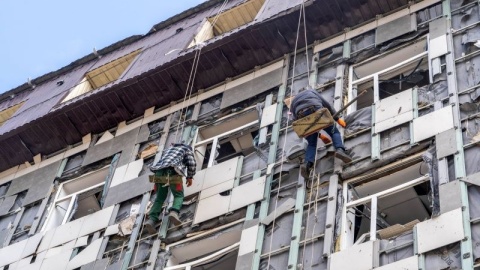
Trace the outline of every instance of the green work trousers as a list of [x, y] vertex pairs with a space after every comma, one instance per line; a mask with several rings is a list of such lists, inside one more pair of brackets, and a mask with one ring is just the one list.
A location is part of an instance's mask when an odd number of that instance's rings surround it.
[[158, 222], [160, 213], [161, 213], [163, 204], [168, 194], [168, 190], [170, 189], [174, 198], [172, 207], [168, 211], [175, 211], [178, 213], [181, 208], [184, 199], [183, 184], [171, 184], [165, 187], [165, 184], [157, 183], [156, 186], [156, 198], [151, 209], [149, 213], [149, 219], [153, 220], [154, 222]]

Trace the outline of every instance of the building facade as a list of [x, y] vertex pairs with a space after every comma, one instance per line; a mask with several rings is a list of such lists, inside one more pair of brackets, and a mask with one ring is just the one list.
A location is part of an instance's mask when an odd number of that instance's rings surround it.
[[[132, 36], [77, 60], [68, 65], [0, 95], [0, 268], [5, 269], [166, 269], [474, 269], [480, 266], [480, 191], [479, 110], [480, 56], [480, 2], [472, 0], [314, 0], [310, 1], [256, 0], [209, 1], [155, 25], [146, 35]], [[285, 101], [311, 85], [338, 111], [355, 99], [342, 113], [347, 125], [341, 132], [352, 162], [345, 164], [333, 156], [333, 145], [319, 141], [313, 178], [303, 179], [299, 170], [307, 143], [292, 130], [293, 117]], [[193, 147], [198, 168], [191, 187], [185, 187], [185, 198], [180, 214], [182, 225], [170, 225], [165, 214], [156, 234], [150, 235], [142, 228], [155, 196], [148, 178], [151, 166], [172, 143], [183, 141]]]

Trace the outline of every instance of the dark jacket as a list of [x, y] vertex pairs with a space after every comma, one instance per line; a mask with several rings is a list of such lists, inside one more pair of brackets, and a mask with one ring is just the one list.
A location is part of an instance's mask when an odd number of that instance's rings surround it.
[[195, 175], [196, 171], [196, 163], [194, 155], [191, 147], [187, 145], [183, 144], [174, 144], [173, 146], [164, 151], [163, 155], [159, 161], [156, 165], [150, 167], [151, 172], [155, 172], [161, 169], [169, 167], [173, 167], [178, 174], [191, 178]]
[[[333, 117], [336, 112], [334, 108], [316, 91], [310, 88], [301, 92], [295, 96], [291, 104], [291, 111], [294, 115], [295, 119], [297, 119], [297, 115], [300, 110], [313, 106], [317, 110], [323, 108], [327, 108]], [[338, 116], [333, 118], [336, 122], [339, 119]]]

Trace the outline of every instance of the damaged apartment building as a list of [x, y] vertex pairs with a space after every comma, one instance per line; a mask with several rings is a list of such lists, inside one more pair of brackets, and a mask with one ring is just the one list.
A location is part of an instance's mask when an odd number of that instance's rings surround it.
[[[158, 24], [144, 35], [132, 36], [0, 95], [0, 270], [41, 269], [163, 269], [167, 270], [282, 269], [480, 269], [480, 101], [480, 1], [472, 0], [210, 0]], [[299, 171], [307, 143], [292, 130], [292, 115], [284, 101], [311, 85], [338, 110], [353, 101], [342, 114], [348, 125], [340, 130], [352, 162], [346, 164], [334, 157], [332, 144], [318, 143], [314, 175], [308, 182]], [[185, 187], [185, 199], [179, 215], [183, 223], [174, 227], [165, 214], [156, 234], [148, 234], [143, 226], [155, 196], [149, 168], [172, 143], [183, 141], [193, 147], [198, 168], [191, 187]]]

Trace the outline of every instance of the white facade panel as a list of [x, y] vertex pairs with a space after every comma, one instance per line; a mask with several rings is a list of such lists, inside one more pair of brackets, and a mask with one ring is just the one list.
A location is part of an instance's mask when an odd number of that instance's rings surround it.
[[230, 202], [231, 196], [222, 196], [218, 194], [212, 196], [205, 199], [199, 201], [195, 214], [193, 225], [219, 216], [228, 213], [228, 209]]
[[264, 198], [264, 194], [266, 177], [262, 176], [263, 177], [258, 178], [234, 188], [232, 191], [231, 202], [230, 201], [229, 211], [233, 211], [239, 209], [243, 207], [261, 200]]
[[92, 233], [107, 227], [113, 212], [115, 206], [111, 206], [107, 208], [96, 212], [92, 214], [85, 217], [84, 216], [85, 220], [80, 231], [79, 236], [84, 236]]
[[274, 123], [276, 114], [277, 105], [276, 103], [274, 104], [269, 106], [265, 108], [264, 109], [262, 113], [262, 117], [260, 125], [260, 128], [262, 128], [270, 125]]
[[219, 184], [215, 186], [211, 187], [207, 189], [202, 190], [200, 194], [200, 200], [204, 199], [213, 195], [215, 195], [228, 190], [232, 189], [234, 185], [234, 179], [232, 179], [225, 182]]
[[448, 53], [447, 40], [446, 34], [440, 36], [430, 40], [429, 53], [429, 58], [431, 59], [444, 55]]
[[202, 189], [206, 189], [212, 187], [221, 183], [235, 178], [239, 160], [241, 158], [237, 157], [232, 159], [231, 159], [206, 169], [206, 172]]
[[256, 245], [256, 241], [258, 233], [259, 226], [257, 225], [256, 225], [249, 228], [242, 230], [242, 231], [238, 256], [241, 256], [255, 251]]
[[375, 124], [375, 132], [378, 133], [389, 129], [411, 121], [413, 118], [413, 113], [411, 110], [410, 112], [404, 113]]
[[342, 251], [331, 254], [330, 269], [339, 269], [346, 270], [350, 269], [361, 270], [369, 270], [373, 268], [374, 241], [369, 241], [358, 245], [354, 245]]
[[199, 192], [201, 191], [203, 186], [205, 177], [206, 169], [205, 170], [197, 171], [193, 178], [192, 185], [189, 187], [186, 186], [185, 181], [184, 184], [184, 193], [185, 197], [186, 197]]
[[425, 115], [421, 117], [417, 118], [413, 120], [413, 124], [414, 142], [418, 142], [436, 135], [453, 128], [453, 115], [451, 106], [448, 106], [441, 109]]
[[418, 248], [418, 253], [424, 253], [435, 249], [461, 240], [465, 237], [462, 219], [462, 211], [460, 207], [458, 209], [445, 213], [437, 217], [427, 220], [416, 225], [417, 230]]
[[376, 109], [375, 118], [375, 123], [377, 123], [404, 113], [410, 112], [413, 110], [412, 95], [412, 89], [408, 89], [399, 93], [383, 99], [379, 100], [375, 105], [375, 111]]
[[375, 269], [382, 270], [400, 270], [398, 269], [405, 270], [417, 270], [419, 269], [418, 260], [418, 256], [412, 256], [412, 257], [405, 259], [389, 264], [383, 266]]

